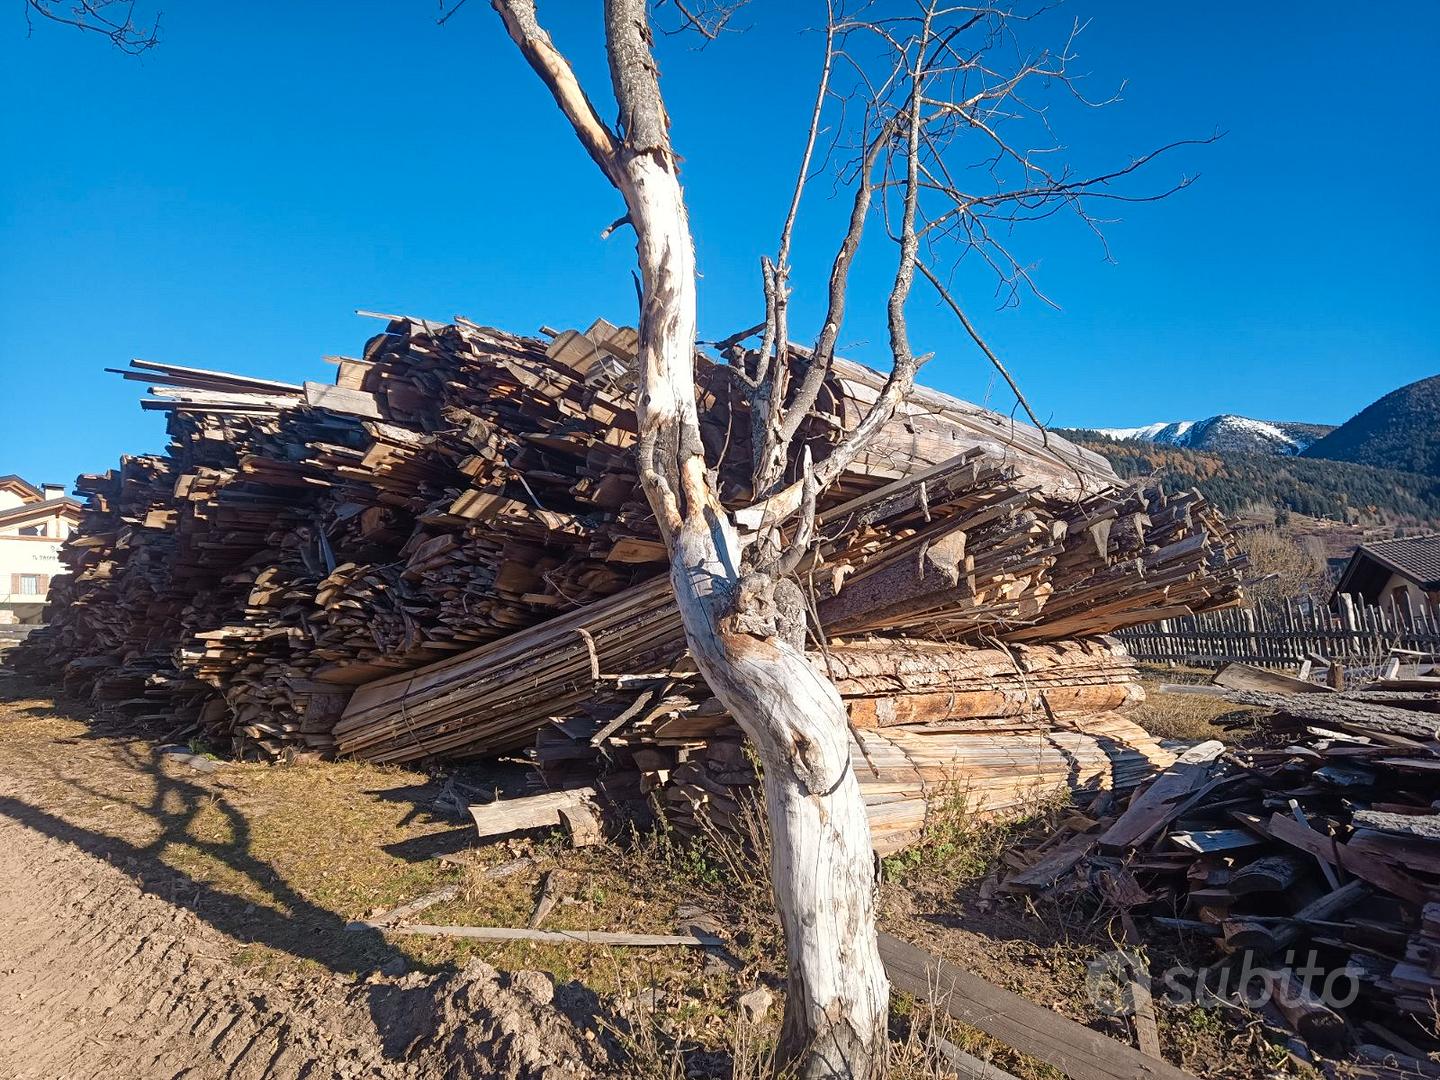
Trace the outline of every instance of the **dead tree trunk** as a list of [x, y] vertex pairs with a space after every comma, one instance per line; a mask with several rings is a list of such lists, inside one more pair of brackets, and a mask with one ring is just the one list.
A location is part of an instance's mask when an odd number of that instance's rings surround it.
[[691, 652], [713, 691], [756, 744], [764, 765], [764, 787], [771, 826], [773, 888], [786, 935], [789, 986], [782, 1050], [806, 1078], [878, 1076], [885, 1059], [889, 987], [878, 952], [874, 920], [874, 867], [863, 799], [850, 763], [846, 715], [839, 695], [796, 645], [783, 640], [773, 575], [746, 574], [740, 536], [712, 488], [706, 468], [695, 403], [696, 286], [693, 245], [650, 45], [644, 0], [607, 0], [607, 49], [621, 124], [615, 135], [599, 120], [565, 60], [539, 24], [531, 0], [494, 0], [511, 36], [551, 91], [587, 149], [622, 195], [635, 233], [643, 288], [637, 357], [640, 478], [667, 541], [674, 587]]

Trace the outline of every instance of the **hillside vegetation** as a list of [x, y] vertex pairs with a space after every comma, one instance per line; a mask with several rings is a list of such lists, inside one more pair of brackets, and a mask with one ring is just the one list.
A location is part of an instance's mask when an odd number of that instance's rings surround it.
[[1170, 488], [1196, 488], [1223, 511], [1237, 513], [1265, 507], [1350, 524], [1383, 525], [1399, 528], [1433, 527], [1440, 523], [1440, 477], [1330, 460], [1256, 453], [1228, 453], [1197, 451], [1132, 440], [1117, 441], [1085, 431], [1065, 431], [1064, 436], [1106, 456], [1123, 478], [1154, 477]]
[[1310, 445], [1303, 453], [1304, 457], [1349, 462], [1440, 477], [1440, 374], [1410, 384], [1385, 395], [1329, 434]]

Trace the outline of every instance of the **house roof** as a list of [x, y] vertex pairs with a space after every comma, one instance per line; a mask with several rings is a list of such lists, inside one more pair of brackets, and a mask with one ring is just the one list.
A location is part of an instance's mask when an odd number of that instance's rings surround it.
[[1372, 542], [1360, 545], [1352, 556], [1337, 586], [1336, 593], [1353, 592], [1354, 579], [1363, 560], [1368, 560], [1413, 581], [1425, 590], [1440, 589], [1440, 533]]
[[16, 474], [5, 474], [0, 476], [0, 489], [9, 489], [14, 491], [27, 501], [43, 499], [43, 492]]
[[59, 512], [65, 513], [74, 520], [78, 521], [85, 505], [70, 497], [66, 496], [61, 498], [42, 502], [29, 503], [6, 511], [0, 511], [0, 527], [12, 525], [31, 519], [50, 517]]

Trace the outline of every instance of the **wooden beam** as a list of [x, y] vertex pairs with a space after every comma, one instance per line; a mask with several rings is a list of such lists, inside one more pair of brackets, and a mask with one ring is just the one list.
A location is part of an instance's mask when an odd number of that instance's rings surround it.
[[971, 973], [884, 932], [879, 935], [880, 952], [893, 987], [944, 1009], [949, 1015], [980, 1030], [1021, 1053], [1045, 1062], [1074, 1080], [1197, 1080], [1192, 1074], [1110, 1038], [1009, 991], [999, 988]]
[[648, 934], [578, 930], [542, 930], [513, 927], [483, 927], [416, 924], [402, 927], [385, 927], [385, 933], [455, 937], [489, 941], [529, 941], [553, 944], [576, 944], [627, 947], [663, 947], [678, 946], [712, 948], [723, 944], [721, 939], [712, 935], [680, 934]]

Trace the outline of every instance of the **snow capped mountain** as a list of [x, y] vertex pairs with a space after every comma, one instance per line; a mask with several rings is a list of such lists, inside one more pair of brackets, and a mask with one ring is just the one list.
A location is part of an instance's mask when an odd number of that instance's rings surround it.
[[1287, 456], [1296, 455], [1332, 429], [1326, 425], [1258, 420], [1232, 414], [1222, 414], [1198, 421], [1161, 422], [1132, 428], [1099, 428], [1091, 430], [1115, 440], [1137, 440], [1198, 450], [1263, 453]]

